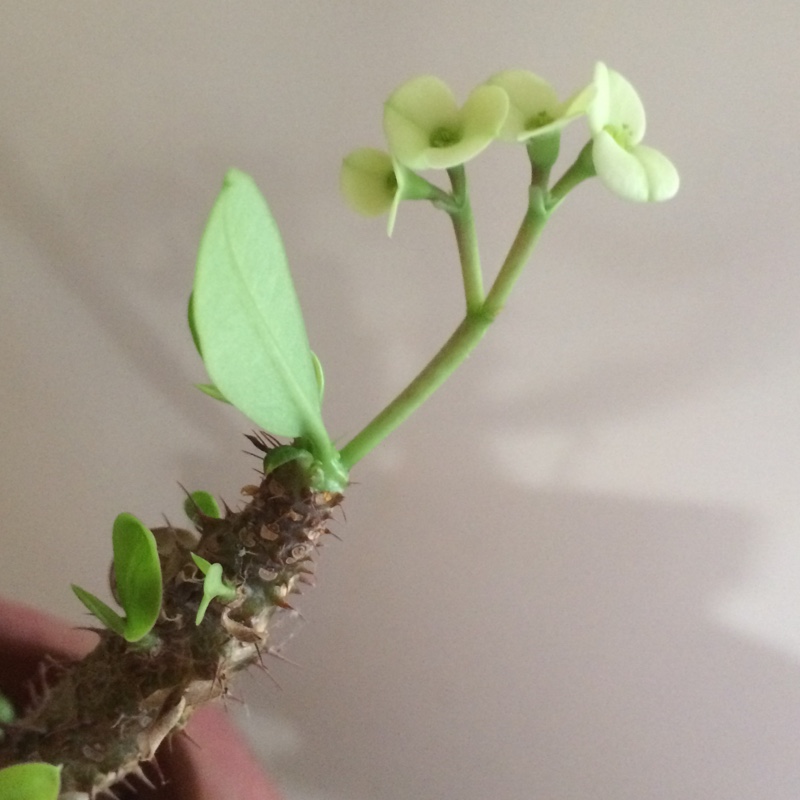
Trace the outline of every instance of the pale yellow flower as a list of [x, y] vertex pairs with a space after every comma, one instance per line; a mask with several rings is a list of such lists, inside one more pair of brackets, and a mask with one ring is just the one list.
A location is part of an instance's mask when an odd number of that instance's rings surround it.
[[509, 111], [498, 137], [510, 141], [523, 141], [558, 131], [570, 122], [585, 113], [588, 105], [594, 94], [594, 88], [591, 84], [575, 94], [564, 102], [559, 101], [558, 96], [552, 86], [542, 78], [526, 70], [514, 69], [504, 71], [493, 76], [486, 83], [501, 88], [507, 93], [509, 100]]
[[646, 128], [645, 111], [636, 90], [624, 77], [599, 62], [596, 66], [594, 78], [595, 94], [586, 111], [593, 139], [592, 156], [597, 175], [610, 190], [627, 199], [638, 202], [670, 200], [678, 190], [680, 182], [678, 172], [670, 160], [659, 151], [641, 144]]
[[450, 88], [437, 77], [423, 76], [408, 81], [395, 90], [386, 102], [384, 112], [384, 128], [391, 154], [402, 164], [412, 169], [446, 169], [462, 164], [478, 155], [497, 136], [508, 112], [508, 96], [498, 87], [483, 85], [474, 89], [460, 109]]

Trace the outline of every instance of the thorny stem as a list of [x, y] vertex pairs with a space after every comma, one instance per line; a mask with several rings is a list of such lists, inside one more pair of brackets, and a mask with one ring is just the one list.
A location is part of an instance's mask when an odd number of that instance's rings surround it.
[[[109, 630], [99, 631], [100, 640], [92, 652], [79, 661], [48, 664], [39, 675], [45, 690], [13, 725], [0, 726], [0, 769], [31, 760], [61, 765], [60, 800], [114, 796], [114, 786], [131, 778], [148, 783], [140, 764], [152, 760], [162, 741], [183, 728], [196, 708], [224, 695], [234, 675], [272, 652], [274, 624], [282, 610], [292, 609], [288, 601], [313, 571], [315, 556], [329, 530], [327, 525], [343, 496], [337, 493], [309, 491], [303, 467], [295, 461], [283, 464], [246, 491], [249, 501], [239, 512], [227, 509], [224, 517], [197, 516], [196, 532], [170, 527], [154, 528], [161, 564], [163, 603], [151, 636], [159, 643], [154, 649], [131, 643]], [[203, 563], [215, 568], [235, 590], [234, 597], [219, 597], [208, 606], [201, 578]], [[274, 446], [268, 438], [253, 436], [249, 440], [267, 456]], [[35, 798], [39, 793], [12, 793], [15, 798]], [[196, 619], [197, 610], [205, 611], [202, 620]], [[12, 799], [0, 788], [2, 800]]]

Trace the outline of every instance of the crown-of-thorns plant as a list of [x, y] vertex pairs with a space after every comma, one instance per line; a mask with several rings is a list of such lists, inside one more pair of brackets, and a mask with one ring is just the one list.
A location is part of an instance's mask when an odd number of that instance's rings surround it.
[[[352, 468], [434, 392], [478, 343], [504, 305], [551, 214], [580, 182], [596, 175], [612, 192], [636, 202], [667, 200], [678, 191], [679, 178], [667, 157], [643, 144], [645, 110], [633, 86], [619, 74], [599, 62], [592, 82], [565, 101], [538, 75], [518, 69], [498, 73], [474, 89], [461, 107], [447, 85], [432, 75], [412, 79], [391, 93], [383, 109], [388, 151], [360, 148], [343, 159], [340, 184], [346, 201], [366, 216], [387, 213], [390, 235], [403, 200], [427, 200], [451, 217], [461, 265], [466, 313], [452, 335], [408, 386], [343, 447], [337, 447], [324, 426], [321, 411], [324, 384], [322, 366], [311, 350], [277, 225], [252, 179], [238, 170], [229, 171], [202, 236], [189, 309], [189, 328], [211, 381], [199, 389], [238, 408], [262, 433], [247, 436], [264, 461], [261, 483], [242, 488], [248, 502], [238, 510], [219, 506], [210, 493], [188, 492], [184, 508], [194, 530], [170, 526], [149, 528], [130, 513], [121, 513], [113, 524], [111, 591], [122, 613], [88, 591], [73, 585], [75, 594], [102, 625], [97, 646], [82, 660], [48, 667], [48, 691], [19, 715], [0, 695], [0, 798], [7, 800], [84, 800], [112, 792], [118, 781], [146, 778], [140, 765], [153, 759], [162, 740], [184, 727], [195, 708], [226, 694], [232, 674], [256, 662], [271, 646], [271, 626], [301, 582], [311, 582], [316, 553], [333, 511], [342, 501]], [[531, 174], [527, 207], [517, 233], [491, 287], [486, 291], [464, 165], [498, 139], [523, 145]], [[551, 182], [563, 127], [584, 116], [588, 119], [590, 139], [559, 178]], [[419, 173], [428, 170], [445, 170], [451, 187], [443, 188]]]

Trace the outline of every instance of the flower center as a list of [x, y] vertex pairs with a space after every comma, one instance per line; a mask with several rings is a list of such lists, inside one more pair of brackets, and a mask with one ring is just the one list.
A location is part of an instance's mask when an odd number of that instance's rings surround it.
[[606, 125], [604, 128], [621, 147], [629, 152], [633, 148], [632, 135], [632, 131], [629, 125], [624, 123], [620, 126]]
[[525, 130], [534, 130], [539, 128], [554, 121], [554, 117], [544, 110], [542, 110], [529, 119], [528, 120], [525, 125]]
[[398, 188], [398, 184], [397, 177], [394, 170], [386, 175], [385, 181], [386, 189], [393, 195], [395, 194]]
[[445, 126], [441, 126], [432, 132], [429, 139], [430, 147], [439, 149], [449, 147], [460, 141], [461, 137], [460, 131]]

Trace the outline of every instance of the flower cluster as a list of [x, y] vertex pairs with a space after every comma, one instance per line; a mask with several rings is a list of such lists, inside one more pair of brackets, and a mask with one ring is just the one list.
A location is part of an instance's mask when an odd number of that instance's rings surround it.
[[596, 65], [593, 82], [562, 102], [551, 85], [531, 72], [515, 69], [497, 73], [473, 90], [461, 107], [451, 89], [436, 76], [419, 76], [398, 87], [385, 102], [383, 124], [389, 152], [364, 147], [344, 158], [341, 175], [341, 189], [348, 203], [359, 213], [374, 216], [388, 211], [390, 234], [400, 201], [410, 199], [436, 199], [444, 193], [415, 172], [430, 169], [453, 169], [476, 157], [495, 139], [526, 143], [532, 158], [536, 141], [555, 140], [554, 160], [562, 127], [586, 114], [592, 138], [591, 151], [594, 171], [607, 188], [627, 199], [641, 202], [670, 199], [677, 191], [680, 179], [673, 165], [662, 153], [641, 144], [645, 128], [645, 113], [641, 102], [630, 82], [600, 62]]

